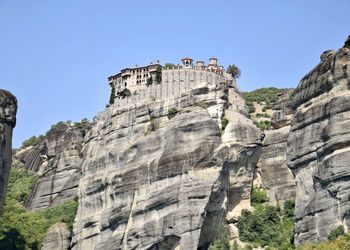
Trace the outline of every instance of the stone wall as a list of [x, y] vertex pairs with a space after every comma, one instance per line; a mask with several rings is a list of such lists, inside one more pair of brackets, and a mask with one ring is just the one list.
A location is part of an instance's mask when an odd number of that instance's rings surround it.
[[180, 95], [184, 92], [191, 89], [202, 85], [209, 84], [217, 85], [217, 84], [225, 82], [229, 82], [235, 85], [234, 79], [217, 74], [213, 72], [197, 69], [163, 69], [162, 74], [162, 81], [159, 85], [155, 83], [147, 88], [145, 85], [144, 89], [139, 89], [134, 92], [134, 89], [130, 87], [132, 94], [130, 97], [126, 97], [122, 99], [116, 99], [114, 104], [118, 107], [126, 107], [134, 104], [138, 104], [146, 101], [153, 100], [159, 100], [163, 99], [172, 98]]
[[0, 90], [0, 214], [1, 212], [2, 206], [5, 199], [6, 192], [8, 181], [12, 160], [12, 131], [15, 126], [16, 122], [17, 102], [17, 98], [9, 92], [5, 90]]

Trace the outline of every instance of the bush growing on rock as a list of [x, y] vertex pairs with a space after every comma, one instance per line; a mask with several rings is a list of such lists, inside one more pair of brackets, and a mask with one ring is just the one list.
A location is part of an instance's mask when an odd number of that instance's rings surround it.
[[228, 120], [226, 117], [223, 117], [221, 121], [222, 129], [222, 130], [226, 130], [225, 129], [229, 121]]
[[44, 138], [44, 136], [42, 135], [38, 136], [40, 137], [33, 136], [26, 140], [22, 142], [22, 145], [23, 147], [34, 146], [38, 145]]
[[196, 102], [195, 101], [194, 106], [202, 107], [200, 108], [207, 109], [207, 106], [205, 102], [201, 101], [200, 102]]
[[170, 108], [168, 111], [168, 115], [167, 116], [169, 120], [175, 117], [178, 112], [178, 110], [177, 109], [173, 107], [174, 108]]
[[334, 241], [338, 236], [343, 235], [344, 235], [345, 231], [344, 233], [344, 227], [341, 225], [331, 231], [328, 237], [329, 240]]

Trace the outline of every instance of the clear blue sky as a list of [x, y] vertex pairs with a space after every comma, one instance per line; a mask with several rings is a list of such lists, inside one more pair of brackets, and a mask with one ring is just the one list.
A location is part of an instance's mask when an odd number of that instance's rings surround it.
[[241, 90], [248, 91], [265, 86], [286, 87], [295, 87], [301, 78], [318, 63], [320, 54], [327, 49], [340, 49], [350, 32], [350, 0], [300, 0], [200, 1], [180, 0], [172, 1], [62, 0], [58, 1], [30, 0], [0, 0], [0, 88], [9, 90], [18, 97], [19, 106], [16, 126], [13, 139], [14, 147], [19, 147], [22, 141], [33, 135], [44, 134], [51, 126], [59, 121], [76, 120], [86, 117], [90, 119], [99, 112], [104, 110], [109, 98], [108, 76], [118, 73], [120, 69], [138, 64], [143, 65], [161, 58], [166, 62], [178, 63], [184, 57], [188, 56], [194, 59], [207, 61], [209, 57], [217, 57], [220, 65], [236, 64], [243, 72], [238, 84]]

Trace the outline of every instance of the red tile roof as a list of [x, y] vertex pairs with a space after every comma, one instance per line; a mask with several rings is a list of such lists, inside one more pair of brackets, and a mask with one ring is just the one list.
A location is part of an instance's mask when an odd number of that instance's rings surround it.
[[186, 57], [182, 59], [182, 61], [185, 60], [192, 60], [192, 61], [194, 60], [188, 57]]

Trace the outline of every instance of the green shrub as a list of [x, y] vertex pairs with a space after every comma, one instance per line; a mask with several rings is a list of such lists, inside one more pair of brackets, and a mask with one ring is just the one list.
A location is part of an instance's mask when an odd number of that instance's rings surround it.
[[115, 100], [115, 86], [112, 82], [111, 87], [111, 91], [110, 95], [109, 104], [114, 104]]
[[265, 189], [260, 189], [259, 187], [253, 186], [251, 194], [251, 202], [252, 206], [255, 206], [259, 204], [263, 204], [268, 201], [266, 191]]
[[222, 117], [221, 124], [222, 126], [222, 130], [226, 130], [225, 129], [229, 121], [228, 120], [226, 117]]
[[131, 96], [131, 91], [129, 89], [125, 88], [122, 92], [123, 95], [128, 97]]
[[243, 92], [243, 96], [247, 103], [248, 102], [255, 102], [259, 103], [264, 102], [268, 104], [268, 103], [272, 103], [273, 104], [276, 100], [277, 102], [278, 96], [279, 94], [286, 91], [288, 89], [280, 89], [272, 87], [267, 87], [269, 88], [263, 88], [259, 89], [249, 92]]
[[155, 82], [158, 83], [158, 84], [162, 82], [162, 67], [159, 65], [158, 65], [156, 70], [155, 73]]
[[77, 153], [80, 158], [82, 158], [83, 154], [82, 151], [82, 147], [83, 146], [79, 145], [77, 146], [76, 147]]
[[345, 231], [344, 233], [344, 227], [341, 225], [331, 231], [328, 237], [329, 240], [334, 241], [338, 236], [343, 235], [344, 235]]
[[77, 201], [67, 201], [57, 207], [52, 207], [40, 212], [28, 212], [23, 205], [23, 202], [27, 200], [38, 179], [38, 177], [24, 170], [16, 170], [12, 167], [10, 175], [7, 193], [3, 209], [3, 213], [0, 218], [0, 249], [41, 249], [41, 241], [50, 226], [58, 222], [65, 222], [71, 231], [73, 222], [75, 217], [78, 204]]
[[295, 202], [294, 198], [293, 200], [288, 200], [284, 202], [284, 208], [283, 213], [284, 211], [284, 216], [288, 217], [289, 218], [293, 218], [294, 214]]
[[267, 129], [270, 129], [271, 127], [271, 122], [267, 120], [263, 121], [256, 122], [258, 123], [256, 124], [259, 129], [263, 131]]
[[174, 108], [170, 108], [168, 111], [168, 115], [167, 116], [169, 120], [173, 118], [177, 115], [178, 111], [177, 109], [173, 107]]
[[230, 250], [229, 235], [229, 233], [226, 227], [223, 224], [220, 226], [218, 238], [214, 243], [209, 246], [209, 250]]
[[194, 106], [202, 107], [200, 108], [207, 109], [207, 106], [205, 102], [201, 101], [200, 102], [196, 102], [195, 101]]
[[260, 117], [266, 118], [270, 118], [270, 115], [266, 114], [257, 113], [256, 116], [256, 118], [262, 118]]
[[234, 65], [229, 65], [227, 69], [227, 73], [231, 74], [234, 78], [239, 78], [241, 75], [241, 71], [238, 67], [233, 64]]
[[44, 138], [44, 136], [42, 135], [38, 136], [40, 137], [33, 136], [26, 140], [22, 142], [22, 145], [23, 147], [34, 146], [38, 145]]
[[146, 85], [147, 87], [153, 84], [153, 78], [151, 77], [147, 79]]
[[147, 128], [147, 130], [145, 134], [147, 134], [151, 132], [156, 131], [159, 127], [159, 123], [154, 119], [153, 118], [150, 122], [150, 123]]

